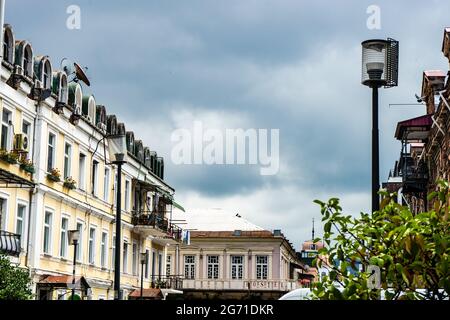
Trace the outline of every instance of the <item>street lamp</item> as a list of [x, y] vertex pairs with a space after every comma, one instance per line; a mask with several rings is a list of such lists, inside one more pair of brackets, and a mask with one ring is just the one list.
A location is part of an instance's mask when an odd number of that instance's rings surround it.
[[76, 258], [77, 248], [80, 235], [80, 234], [79, 230], [69, 230], [68, 233], [69, 243], [74, 245], [73, 264], [73, 268], [72, 287], [72, 294], [71, 299], [74, 300], [75, 286], [75, 276]]
[[143, 299], [143, 280], [144, 268], [144, 264], [145, 266], [148, 260], [148, 252], [146, 251], [147, 252], [143, 252], [140, 254], [141, 270], [141, 283], [140, 294], [140, 298]]
[[393, 87], [398, 85], [398, 60], [399, 46], [398, 41], [389, 38], [386, 40], [377, 39], [362, 41], [362, 84], [372, 88], [372, 212], [379, 210], [379, 199], [378, 192], [380, 187], [379, 178], [379, 144], [378, 121], [378, 88], [383, 86], [386, 88]]
[[120, 283], [120, 262], [121, 240], [121, 173], [122, 165], [127, 162], [127, 157], [126, 138], [124, 134], [119, 134], [117, 135], [112, 135], [107, 137], [109, 150], [110, 162], [117, 165], [117, 173], [116, 208], [116, 229], [115, 258], [114, 281], [114, 294], [115, 292], [114, 300], [121, 300]]

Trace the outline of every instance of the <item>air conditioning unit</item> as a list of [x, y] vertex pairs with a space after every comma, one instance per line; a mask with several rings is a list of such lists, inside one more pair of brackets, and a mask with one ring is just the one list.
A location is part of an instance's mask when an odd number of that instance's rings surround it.
[[40, 89], [40, 90], [44, 89], [43, 86], [43, 85], [42, 81], [38, 80], [35, 80], [34, 88], [36, 89]]
[[91, 117], [88, 115], [83, 115], [83, 117], [86, 121], [91, 122], [92, 122]]
[[14, 137], [14, 142], [13, 147], [14, 151], [22, 153], [25, 153], [29, 151], [29, 140], [27, 135], [25, 134], [15, 134]]
[[20, 76], [24, 76], [24, 69], [21, 67], [23, 66], [17, 65], [14, 66], [14, 71], [13, 73]]
[[15, 65], [14, 67], [14, 71], [12, 72], [10, 76], [6, 82], [8, 85], [16, 90], [20, 87], [20, 84], [24, 78], [24, 71], [22, 67], [18, 65]]

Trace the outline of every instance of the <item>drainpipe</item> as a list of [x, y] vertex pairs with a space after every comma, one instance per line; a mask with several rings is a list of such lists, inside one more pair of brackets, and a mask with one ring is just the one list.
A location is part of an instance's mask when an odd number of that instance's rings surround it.
[[0, 27], [1, 25], [0, 40], [1, 47], [0, 54], [0, 60], [3, 60], [3, 41], [4, 35], [3, 31], [4, 21], [5, 3], [5, 0], [0, 0]]

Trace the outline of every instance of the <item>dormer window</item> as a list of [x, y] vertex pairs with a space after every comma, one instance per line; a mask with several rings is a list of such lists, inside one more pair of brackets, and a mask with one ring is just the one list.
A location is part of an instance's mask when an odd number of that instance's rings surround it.
[[82, 108], [82, 112], [85, 117], [89, 122], [94, 123], [95, 116], [96, 104], [95, 99], [93, 95], [89, 95], [91, 96], [84, 96], [83, 99]]
[[140, 162], [144, 162], [144, 150], [143, 145], [141, 140], [137, 140], [135, 143], [135, 147], [134, 154], [138, 159]]
[[22, 66], [24, 70], [24, 75], [30, 78], [34, 77], [33, 76], [32, 63], [33, 65], [33, 55], [31, 47], [29, 44], [27, 44], [24, 49], [23, 56], [23, 62]]
[[38, 81], [40, 81], [42, 85], [43, 90], [44, 89], [51, 90], [52, 68], [50, 62], [47, 56], [40, 56], [35, 58], [34, 65], [34, 71]]
[[108, 115], [107, 118], [107, 130], [108, 134], [112, 135], [116, 135], [117, 133], [117, 119], [115, 115]]
[[126, 139], [127, 147], [127, 151], [133, 154], [134, 154], [135, 143], [134, 140], [134, 133], [131, 131], [130, 131], [126, 133]]
[[9, 25], [5, 25], [4, 28], [3, 49], [3, 60], [11, 64], [15, 63], [14, 62], [14, 36], [11, 28]]
[[50, 89], [51, 87], [51, 66], [49, 61], [47, 59], [44, 64], [43, 80], [42, 78], [43, 86], [46, 89]]

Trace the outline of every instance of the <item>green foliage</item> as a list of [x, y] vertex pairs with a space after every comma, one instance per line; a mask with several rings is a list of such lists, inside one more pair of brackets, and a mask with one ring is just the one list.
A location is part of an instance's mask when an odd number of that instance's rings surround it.
[[[324, 224], [324, 241], [325, 247], [320, 253], [328, 263], [331, 272], [321, 282], [314, 285], [313, 292], [314, 299], [379, 299], [382, 289], [386, 299], [442, 299], [450, 294], [450, 273], [449, 269], [450, 237], [449, 206], [450, 202], [449, 186], [447, 182], [439, 182], [439, 191], [431, 193], [427, 198], [434, 203], [433, 210], [415, 215], [406, 207], [395, 203], [396, 195], [381, 191], [382, 199], [380, 210], [371, 214], [361, 213], [358, 218], [343, 214], [338, 199], [332, 198], [327, 203], [317, 200], [313, 201], [320, 205]], [[365, 271], [368, 265], [377, 265], [381, 271], [381, 289], [372, 289], [368, 287], [368, 272], [359, 272], [355, 275], [350, 272], [349, 267], [355, 267], [356, 263], [361, 263]], [[416, 289], [426, 289], [426, 293], [417, 293]], [[336, 259], [341, 262], [339, 266], [333, 266]], [[339, 285], [344, 288], [341, 293], [335, 286]], [[318, 264], [324, 263], [319, 258]]]
[[8, 258], [0, 253], [0, 300], [26, 300], [32, 298], [32, 293], [30, 287], [31, 280], [27, 270], [12, 265]]

